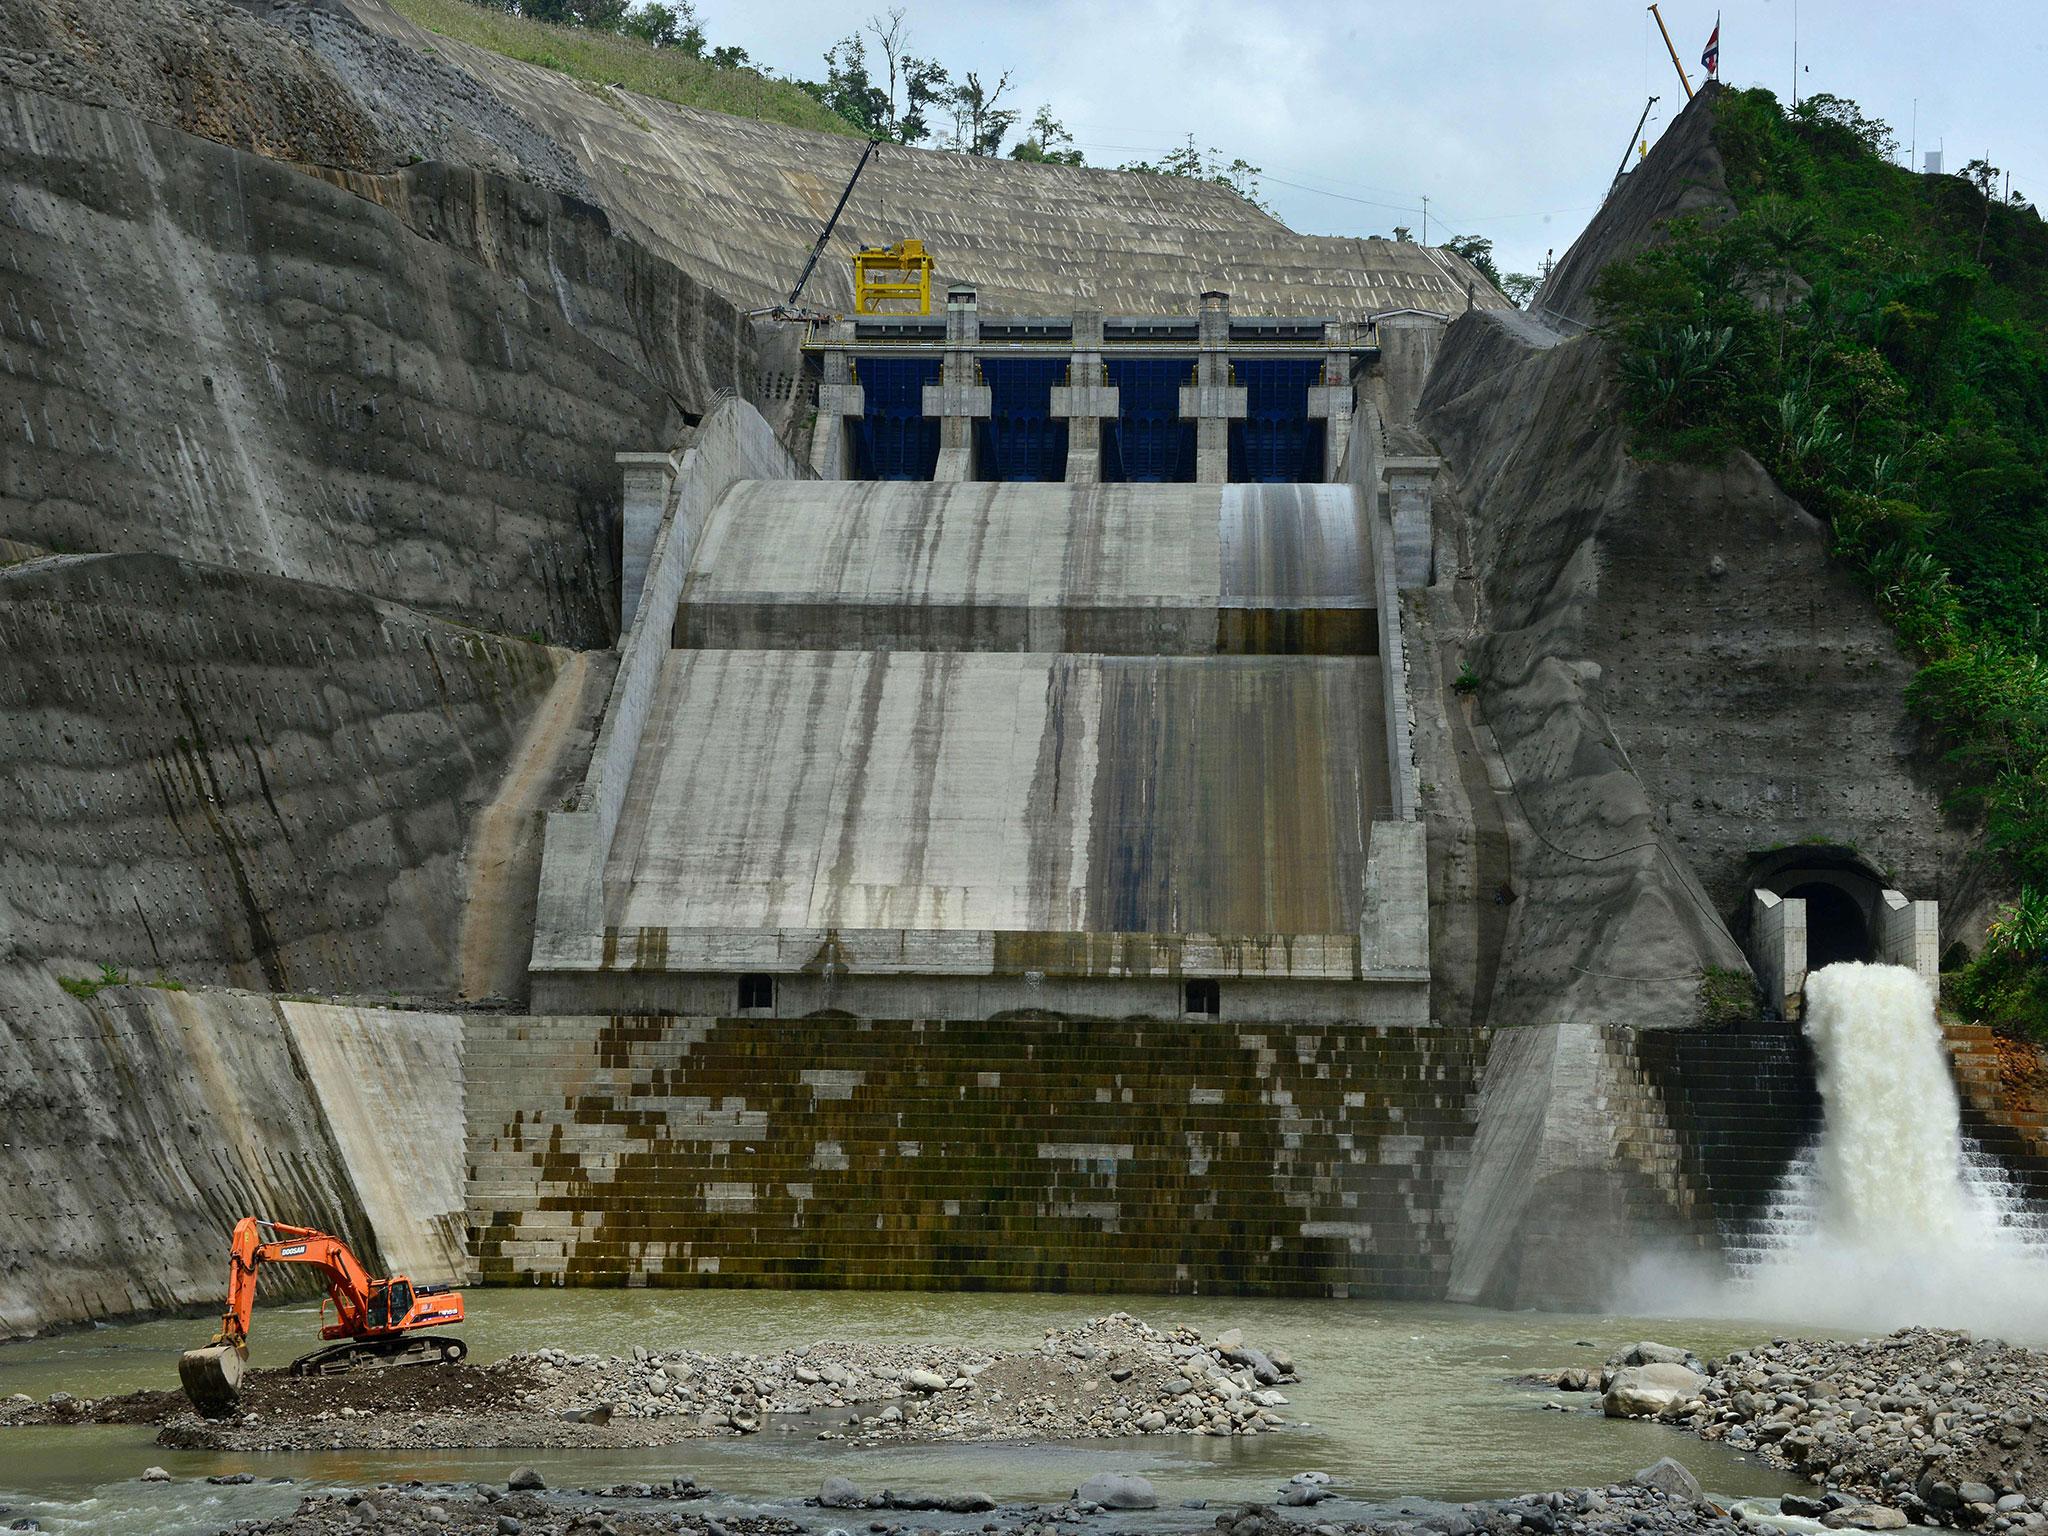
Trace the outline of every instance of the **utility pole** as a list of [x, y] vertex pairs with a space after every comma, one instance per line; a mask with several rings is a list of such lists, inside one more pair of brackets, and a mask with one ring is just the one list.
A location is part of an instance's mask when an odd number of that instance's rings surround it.
[[1799, 85], [1800, 87], [1798, 52], [1798, 0], [1793, 0], [1793, 70], [1794, 74], [1793, 105], [1796, 110], [1799, 103]]
[[1912, 102], [1912, 116], [1911, 143], [1907, 168], [1910, 171], [1917, 171], [1918, 167], [1917, 144], [1917, 96]]
[[1429, 244], [1428, 231], [1428, 195], [1424, 194], [1421, 199], [1423, 219], [1422, 242], [1425, 246]]

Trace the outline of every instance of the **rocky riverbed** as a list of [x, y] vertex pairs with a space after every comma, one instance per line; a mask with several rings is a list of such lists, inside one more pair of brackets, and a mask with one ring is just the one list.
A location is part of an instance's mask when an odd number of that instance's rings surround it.
[[2037, 1532], [2048, 1528], [2048, 1354], [1954, 1331], [1912, 1329], [1867, 1341], [1781, 1340], [1706, 1363], [1677, 1348], [1645, 1344], [1618, 1355], [1598, 1374], [1575, 1368], [1559, 1374], [1555, 1384], [1569, 1391], [1598, 1391], [1608, 1416], [1663, 1418], [1804, 1475], [1819, 1490], [1814, 1498], [1786, 1500], [1786, 1513], [1806, 1515], [1834, 1528], [1890, 1529], [1915, 1524], [1963, 1527], [1990, 1532]]
[[[1317, 1507], [1329, 1497], [1329, 1480], [1315, 1473], [1294, 1479], [1284, 1490], [1286, 1505], [1248, 1505], [1217, 1513], [1187, 1506], [1145, 1520], [1147, 1536], [1603, 1536], [1761, 1536], [1768, 1529], [1709, 1499], [1684, 1467], [1667, 1459], [1645, 1469], [1631, 1483], [1456, 1505], [1418, 1502], [1341, 1515]], [[661, 1508], [646, 1489], [624, 1488], [564, 1500], [546, 1491], [533, 1473], [520, 1472], [509, 1488], [420, 1486], [310, 1496], [287, 1518], [233, 1527], [248, 1536], [336, 1536], [370, 1530], [404, 1536], [801, 1536], [820, 1524], [778, 1516], [728, 1515]], [[1109, 1476], [1085, 1485], [1062, 1505], [997, 1507], [992, 1500], [973, 1507], [989, 1516], [972, 1528], [985, 1536], [1090, 1536], [1119, 1529], [1126, 1511], [1156, 1509], [1158, 1495], [1143, 1478]], [[947, 1501], [881, 1495], [849, 1505], [829, 1481], [816, 1503], [820, 1518], [846, 1522], [822, 1527], [826, 1536], [940, 1536], [936, 1528], [883, 1511], [954, 1509]]]
[[989, 1352], [927, 1345], [821, 1343], [771, 1354], [705, 1354], [682, 1347], [637, 1347], [631, 1356], [597, 1356], [544, 1348], [484, 1366], [440, 1365], [299, 1379], [281, 1371], [251, 1372], [233, 1417], [203, 1420], [177, 1392], [142, 1392], [90, 1401], [57, 1394], [40, 1402], [20, 1397], [0, 1405], [0, 1424], [155, 1423], [165, 1447], [213, 1450], [647, 1447], [696, 1438], [773, 1432], [861, 1442], [1076, 1439], [1141, 1434], [1250, 1435], [1281, 1428], [1296, 1367], [1283, 1348], [1256, 1348], [1232, 1328], [1207, 1341], [1189, 1327], [1160, 1330], [1121, 1313], [1047, 1333], [1037, 1349]]

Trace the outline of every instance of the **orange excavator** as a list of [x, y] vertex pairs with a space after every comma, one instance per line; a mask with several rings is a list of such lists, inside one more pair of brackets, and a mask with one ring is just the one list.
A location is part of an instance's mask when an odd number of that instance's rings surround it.
[[178, 1369], [186, 1394], [203, 1415], [218, 1416], [231, 1410], [238, 1397], [260, 1266], [269, 1263], [306, 1264], [325, 1272], [329, 1292], [321, 1307], [321, 1338], [343, 1341], [293, 1361], [293, 1375], [320, 1375], [356, 1369], [460, 1361], [468, 1351], [459, 1338], [421, 1333], [425, 1328], [464, 1321], [462, 1294], [444, 1286], [416, 1286], [405, 1277], [374, 1278], [341, 1239], [315, 1230], [245, 1216], [234, 1228], [231, 1241], [227, 1305], [219, 1331], [208, 1346], [184, 1352]]

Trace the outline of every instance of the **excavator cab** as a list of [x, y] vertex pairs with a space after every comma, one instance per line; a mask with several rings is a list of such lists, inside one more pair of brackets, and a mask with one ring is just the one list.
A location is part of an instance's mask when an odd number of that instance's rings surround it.
[[367, 1312], [367, 1326], [373, 1332], [402, 1327], [413, 1308], [415, 1295], [408, 1279], [400, 1276], [373, 1287]]

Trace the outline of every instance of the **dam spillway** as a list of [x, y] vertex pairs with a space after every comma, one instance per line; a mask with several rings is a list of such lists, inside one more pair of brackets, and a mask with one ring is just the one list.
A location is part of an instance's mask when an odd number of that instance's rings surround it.
[[984, 1018], [1022, 1010], [1107, 1018], [1200, 1016], [1274, 1022], [1428, 1023], [1420, 829], [1398, 731], [1401, 657], [1388, 525], [1376, 495], [1377, 418], [1359, 418], [1360, 484], [1211, 485], [900, 483], [804, 480], [735, 406], [677, 471], [636, 538], [650, 551], [612, 707], [580, 808], [554, 817], [531, 982], [545, 1010], [729, 1014], [745, 994], [779, 1018], [829, 1010], [864, 1017]]

